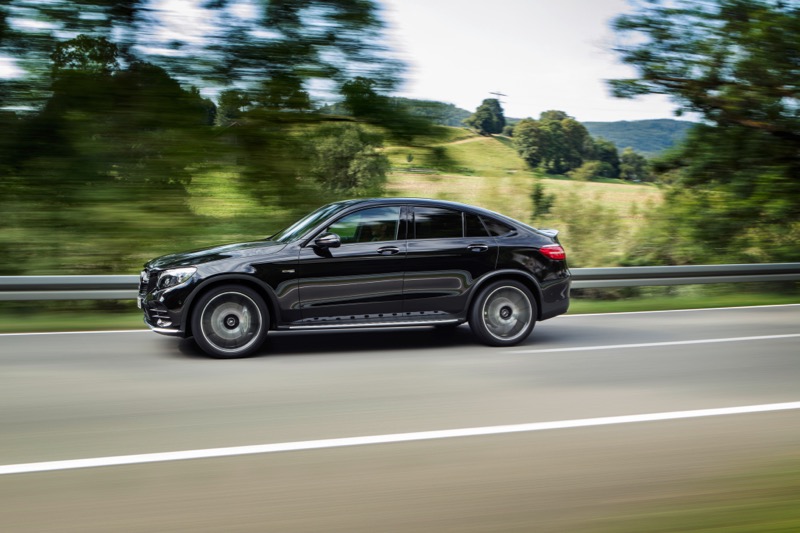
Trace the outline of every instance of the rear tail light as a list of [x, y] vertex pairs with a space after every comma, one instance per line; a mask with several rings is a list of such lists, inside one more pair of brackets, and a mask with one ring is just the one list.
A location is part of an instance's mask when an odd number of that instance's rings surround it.
[[552, 260], [566, 260], [566, 254], [563, 248], [559, 245], [553, 245], [547, 245], [540, 248], [540, 253], [546, 257]]

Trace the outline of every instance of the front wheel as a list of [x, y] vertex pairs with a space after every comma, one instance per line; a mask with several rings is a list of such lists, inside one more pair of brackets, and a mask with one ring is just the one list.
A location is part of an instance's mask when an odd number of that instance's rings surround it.
[[255, 291], [246, 287], [234, 285], [227, 285], [214, 288], [201, 296], [194, 310], [192, 318], [192, 331], [198, 346], [206, 353], [217, 358], [235, 358], [246, 357], [253, 354], [265, 340], [269, 324], [269, 313], [263, 298]]
[[530, 334], [535, 324], [537, 313], [536, 303], [530, 291], [521, 283], [511, 280], [492, 282], [480, 292], [472, 306], [469, 322], [472, 330], [479, 340], [490, 346], [512, 346], [526, 339]]

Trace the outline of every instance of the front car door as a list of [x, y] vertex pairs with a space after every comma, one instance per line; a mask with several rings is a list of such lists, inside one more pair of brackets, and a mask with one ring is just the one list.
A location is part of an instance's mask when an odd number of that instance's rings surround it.
[[397, 205], [366, 208], [346, 214], [325, 228], [325, 232], [337, 234], [341, 240], [340, 247], [320, 249], [311, 242], [300, 250], [298, 263], [299, 301], [302, 319], [299, 326], [361, 325], [399, 318], [402, 311], [404, 262], [406, 255], [406, 225], [401, 219], [402, 207]]
[[412, 206], [409, 215], [409, 230], [408, 251], [405, 264], [404, 301], [403, 311], [405, 316], [423, 316], [443, 318], [461, 313], [466, 307], [467, 292], [480, 277], [495, 269], [498, 255], [498, 246], [478, 216], [465, 211], [431, 206]]

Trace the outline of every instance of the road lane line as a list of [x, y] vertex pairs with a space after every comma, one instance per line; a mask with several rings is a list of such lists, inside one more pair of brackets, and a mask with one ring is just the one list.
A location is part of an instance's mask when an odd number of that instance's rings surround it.
[[508, 353], [523, 354], [585, 351], [619, 349], [655, 347], [687, 345], [717, 343], [755, 341], [764, 340], [770, 340], [800, 337], [800, 333], [796, 334], [788, 334], [761, 336], [738, 337], [728, 338], [702, 339], [679, 341], [670, 341], [647, 343], [626, 344], [557, 348], [528, 349], [524, 350], [509, 350]]
[[354, 437], [231, 447], [130, 455], [5, 465], [0, 466], [0, 475], [17, 474], [152, 463], [184, 460], [229, 457], [247, 455], [336, 448], [343, 447], [394, 443], [462, 437], [468, 437], [589, 427], [731, 415], [772, 412], [800, 409], [800, 401], [792, 402], [733, 407], [594, 418], [495, 426]]

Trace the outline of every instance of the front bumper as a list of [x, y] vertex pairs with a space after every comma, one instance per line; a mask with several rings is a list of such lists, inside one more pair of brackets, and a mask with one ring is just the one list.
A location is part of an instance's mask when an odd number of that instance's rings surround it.
[[143, 311], [144, 323], [152, 330], [161, 334], [173, 336], [186, 336], [182, 325], [183, 291], [179, 291], [180, 287], [159, 290], [155, 289], [158, 273], [154, 272], [143, 271], [140, 277], [139, 291], [137, 297], [137, 307]]

